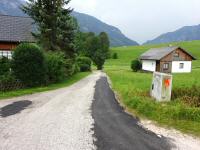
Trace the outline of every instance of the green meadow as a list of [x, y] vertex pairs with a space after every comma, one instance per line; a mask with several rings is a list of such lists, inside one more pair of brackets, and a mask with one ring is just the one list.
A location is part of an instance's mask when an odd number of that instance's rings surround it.
[[197, 100], [199, 100], [200, 96], [200, 41], [188, 41], [190, 42], [169, 43], [174, 46], [180, 46], [188, 51], [198, 59], [194, 61], [193, 60], [192, 73], [182, 74], [173, 74], [173, 101], [166, 103], [159, 103], [154, 101], [149, 95], [151, 85], [152, 77], [152, 73], [136, 73], [131, 71], [130, 66], [131, 60], [136, 59], [143, 53], [149, 49], [155, 47], [160, 47], [167, 46], [170, 44], [150, 45], [141, 46], [125, 47], [117, 47], [111, 49], [112, 53], [117, 53], [119, 58], [117, 59], [110, 59], [106, 61], [105, 67], [105, 71], [111, 79], [112, 83], [113, 89], [119, 94], [121, 102], [132, 112], [137, 116], [147, 118], [152, 120], [161, 125], [175, 128], [184, 132], [189, 133], [200, 136], [200, 107], [195, 106]]

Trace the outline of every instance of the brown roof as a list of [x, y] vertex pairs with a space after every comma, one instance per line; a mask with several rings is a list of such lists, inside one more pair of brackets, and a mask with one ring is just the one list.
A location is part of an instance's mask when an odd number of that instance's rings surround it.
[[10, 16], [6, 15], [0, 15], [0, 41], [9, 42], [33, 42], [35, 41], [33, 35], [32, 37], [33, 27], [33, 20], [31, 18], [27, 17]]

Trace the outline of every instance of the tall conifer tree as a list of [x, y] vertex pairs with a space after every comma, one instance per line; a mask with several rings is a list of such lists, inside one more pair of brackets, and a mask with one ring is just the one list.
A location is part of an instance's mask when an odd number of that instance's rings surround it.
[[28, 1], [22, 8], [22, 10], [30, 16], [35, 22], [38, 27], [38, 32], [34, 34], [39, 43], [42, 45], [45, 50], [58, 51], [60, 50], [65, 52], [67, 57], [71, 58], [74, 57], [75, 52], [74, 47], [74, 42], [75, 34], [77, 30], [77, 24], [75, 20], [71, 15], [72, 9], [70, 8], [65, 9], [64, 6], [66, 6], [69, 4], [70, 0], [28, 0]]

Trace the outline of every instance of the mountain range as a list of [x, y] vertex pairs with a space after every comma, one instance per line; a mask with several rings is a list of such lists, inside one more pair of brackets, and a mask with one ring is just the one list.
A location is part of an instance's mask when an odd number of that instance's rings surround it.
[[179, 29], [173, 32], [170, 32], [163, 34], [152, 40], [150, 40], [143, 44], [156, 44], [165, 43], [174, 42], [185, 41], [200, 40], [200, 25], [195, 25], [197, 26], [186, 26]]
[[[128, 38], [117, 28], [113, 26], [107, 24], [101, 21], [96, 18], [86, 14], [80, 13], [74, 11], [72, 14], [77, 20], [79, 24], [81, 32], [93, 32], [97, 34], [98, 34], [101, 32], [106, 32], [108, 35], [110, 40], [111, 46], [125, 46], [138, 45], [138, 43]], [[6, 15], [21, 16], [26, 16], [19, 8], [21, 5], [25, 3], [25, 1], [23, 0], [0, 0], [0, 14]]]

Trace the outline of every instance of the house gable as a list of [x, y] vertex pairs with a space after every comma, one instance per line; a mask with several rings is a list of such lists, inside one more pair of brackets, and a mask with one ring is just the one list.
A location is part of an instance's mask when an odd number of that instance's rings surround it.
[[193, 61], [191, 60], [196, 59], [191, 55], [186, 52], [186, 51], [179, 47], [179, 48], [176, 49], [169, 54], [164, 57], [159, 61], [164, 62], [180, 61]]

